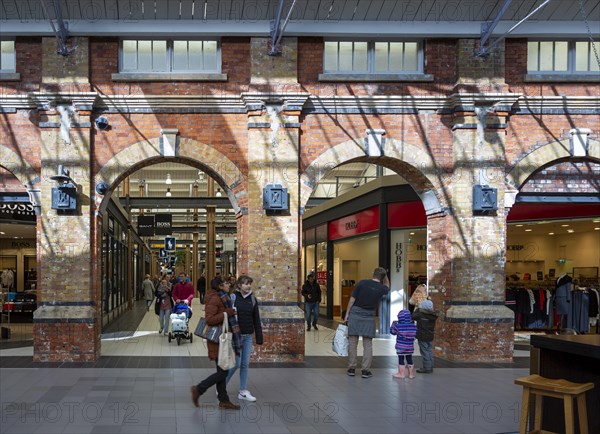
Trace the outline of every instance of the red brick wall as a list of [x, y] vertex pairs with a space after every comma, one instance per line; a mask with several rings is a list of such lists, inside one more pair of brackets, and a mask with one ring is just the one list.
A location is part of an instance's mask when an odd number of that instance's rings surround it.
[[[469, 360], [469, 362], [488, 362], [492, 360], [496, 362], [512, 362], [512, 351], [514, 344], [514, 332], [512, 323], [496, 323], [492, 322], [470, 323], [462, 322], [454, 323], [438, 321], [437, 326], [441, 327], [440, 334], [436, 329], [436, 336], [433, 343], [435, 355], [440, 356], [452, 361]], [[445, 343], [443, 351], [435, 350], [442, 342], [442, 335]], [[510, 351], [506, 351], [508, 344]]]
[[304, 331], [304, 323], [302, 319], [291, 322], [283, 322], [276, 320], [273, 322], [263, 320], [263, 329], [264, 345], [255, 345], [255, 352], [252, 356], [252, 362], [300, 362], [304, 361], [304, 342], [305, 338]]
[[39, 362], [78, 362], [95, 361], [99, 357], [100, 329], [98, 324], [58, 322], [59, 323], [33, 323], [33, 335], [43, 335], [44, 339], [34, 339], [34, 361]]
[[[31, 110], [19, 110], [15, 113], [3, 113], [0, 117], [0, 145], [4, 145], [14, 151], [25, 161], [35, 169], [39, 171], [41, 154], [39, 150], [41, 139], [41, 130], [37, 127], [39, 120], [39, 115], [36, 109]], [[0, 92], [2, 89], [2, 85], [0, 85]]]
[[103, 115], [109, 118], [111, 128], [105, 131], [94, 131], [94, 163], [96, 171], [110, 160], [112, 156], [131, 145], [140, 141], [159, 137], [161, 129], [178, 128], [180, 137], [192, 139], [211, 146], [221, 152], [237, 165], [243, 172], [247, 172], [247, 116], [243, 114], [167, 114], [130, 113], [125, 114], [110, 113]]
[[561, 140], [568, 140], [570, 137], [569, 131], [574, 128], [589, 128], [593, 131], [588, 138], [598, 140], [600, 129], [600, 117], [596, 115], [558, 115], [542, 114], [540, 115], [513, 115], [509, 117], [506, 133], [506, 158], [508, 166], [511, 168], [522, 158], [537, 148], [554, 141]]
[[425, 73], [434, 75], [434, 79], [435, 83], [452, 85], [456, 83], [457, 79], [457, 39], [430, 39], [425, 42]]
[[545, 192], [549, 193], [559, 192], [582, 193], [597, 194], [600, 189], [600, 164], [587, 161], [588, 162], [566, 162], [551, 166], [537, 172], [530, 178], [520, 191], [529, 193], [538, 192]]

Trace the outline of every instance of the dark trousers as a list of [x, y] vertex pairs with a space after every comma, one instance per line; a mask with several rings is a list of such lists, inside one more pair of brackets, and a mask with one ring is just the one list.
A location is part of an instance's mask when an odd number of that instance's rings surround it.
[[228, 371], [220, 368], [217, 363], [216, 367], [217, 371], [202, 381], [197, 385], [198, 390], [201, 394], [205, 394], [206, 390], [215, 385], [217, 389], [218, 395], [218, 400], [221, 402], [225, 402], [230, 401], [226, 389], [226, 380]]
[[203, 304], [205, 303], [205, 289], [199, 289], [199, 295], [200, 303]]

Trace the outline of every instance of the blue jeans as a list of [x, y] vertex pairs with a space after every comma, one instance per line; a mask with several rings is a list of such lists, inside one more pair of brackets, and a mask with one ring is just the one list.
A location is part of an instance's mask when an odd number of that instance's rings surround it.
[[228, 371], [226, 382], [226, 384], [229, 382], [238, 368], [240, 369], [240, 390], [246, 390], [247, 385], [248, 373], [249, 369], [250, 357], [253, 351], [253, 334], [242, 334], [241, 346], [241, 354], [236, 357], [236, 366]]
[[171, 310], [162, 310], [162, 308], [159, 312], [159, 324], [161, 331], [162, 329], [165, 335], [167, 335], [168, 334], [170, 318]]
[[424, 342], [420, 340], [418, 342], [423, 362], [423, 369], [427, 371], [433, 370], [432, 342]]
[[306, 303], [305, 306], [305, 313], [307, 325], [308, 328], [312, 327], [311, 326], [311, 316], [314, 316], [314, 321], [313, 319], [312, 324], [313, 326], [317, 326], [318, 319], [319, 315], [319, 303]]

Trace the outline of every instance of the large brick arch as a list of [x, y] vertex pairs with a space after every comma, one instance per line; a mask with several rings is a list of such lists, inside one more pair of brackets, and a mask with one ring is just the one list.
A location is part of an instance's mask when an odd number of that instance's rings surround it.
[[17, 178], [22, 185], [28, 185], [32, 186], [39, 183], [40, 179], [39, 175], [33, 167], [13, 150], [4, 145], [0, 144], [0, 164]]
[[341, 143], [329, 149], [313, 161], [304, 171], [301, 175], [301, 206], [304, 207], [317, 184], [327, 173], [340, 164], [350, 162], [364, 162], [381, 165], [396, 171], [401, 176], [406, 179], [423, 201], [427, 212], [436, 212], [447, 206], [446, 197], [443, 193], [443, 182], [436, 175], [441, 173], [433, 158], [424, 150], [416, 146], [404, 143], [395, 139], [386, 139], [382, 157], [370, 157], [366, 155], [362, 143], [363, 139], [355, 139]]
[[[180, 138], [179, 153], [177, 157], [164, 157], [160, 152], [159, 138], [154, 138], [149, 140], [141, 141], [132, 145], [112, 157], [101, 169], [95, 177], [95, 183], [102, 181], [106, 182], [110, 187], [109, 193], [129, 174], [146, 166], [167, 161], [178, 162], [200, 168], [213, 178], [221, 186], [228, 196], [236, 213], [239, 208], [238, 196], [243, 195], [244, 178], [242, 173], [234, 163], [216, 149], [192, 139]], [[103, 210], [107, 205], [110, 194], [106, 194], [99, 208]]]
[[[519, 160], [513, 169], [507, 174], [506, 179], [507, 184], [516, 190], [520, 190], [532, 175], [541, 169], [555, 163], [567, 160], [573, 158], [570, 152], [570, 143], [568, 139], [567, 140], [553, 141], [536, 149]], [[588, 147], [588, 155], [585, 157], [575, 157], [578, 158], [584, 158], [595, 162], [600, 163], [600, 141], [589, 138]]]

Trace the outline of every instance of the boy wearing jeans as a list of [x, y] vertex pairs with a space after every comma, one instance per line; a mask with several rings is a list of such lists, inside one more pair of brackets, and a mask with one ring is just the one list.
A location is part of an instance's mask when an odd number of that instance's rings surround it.
[[417, 369], [418, 373], [433, 373], [433, 365], [432, 344], [434, 337], [435, 324], [438, 316], [436, 312], [433, 309], [433, 304], [431, 300], [424, 300], [419, 305], [412, 315], [412, 319], [417, 322], [417, 332], [416, 336], [419, 346], [423, 361], [423, 369]]

